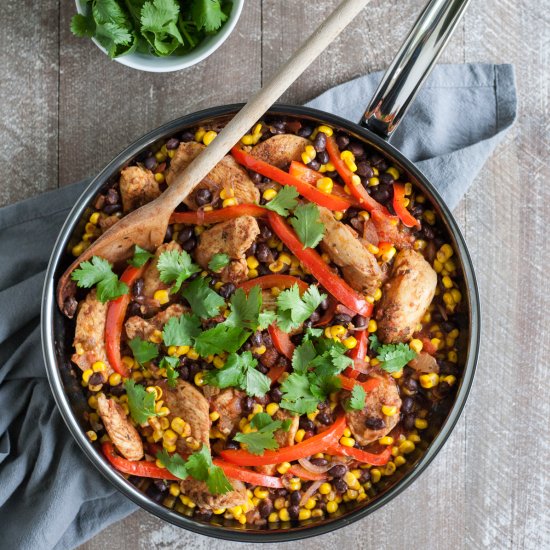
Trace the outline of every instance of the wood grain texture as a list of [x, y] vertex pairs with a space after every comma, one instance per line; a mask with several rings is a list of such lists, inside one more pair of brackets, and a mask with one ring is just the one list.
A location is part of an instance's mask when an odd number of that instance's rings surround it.
[[[550, 71], [550, 0], [473, 0], [465, 17], [443, 55], [441, 62], [510, 62], [517, 65], [519, 120], [484, 168], [455, 213], [471, 251], [479, 280], [484, 324], [481, 357], [471, 396], [452, 436], [427, 471], [389, 505], [360, 522], [334, 533], [298, 543], [305, 550], [324, 548], [356, 548], [453, 550], [479, 548], [537, 550], [550, 547], [549, 486], [546, 464], [549, 453], [550, 406], [547, 373], [550, 362], [550, 332], [547, 328], [550, 302], [548, 221], [550, 217]], [[143, 133], [179, 115], [223, 103], [247, 100], [337, 4], [337, 0], [298, 2], [294, 0], [248, 0], [235, 32], [221, 49], [198, 67], [170, 75], [143, 74], [109, 61], [95, 46], [72, 37], [67, 27], [72, 10], [54, 0], [41, 3], [42, 11], [32, 10], [33, 3], [8, 1], [1, 18], [8, 20], [0, 41], [5, 78], [0, 83], [0, 122], [4, 138], [0, 144], [1, 165], [10, 167], [11, 179], [0, 187], [0, 203], [6, 203], [95, 173], [121, 149]], [[356, 22], [332, 45], [285, 94], [284, 101], [302, 103], [335, 84], [387, 66], [425, 1], [374, 0]], [[238, 549], [250, 546], [218, 541], [177, 529], [140, 510], [82, 546], [83, 550], [145, 549]], [[24, 52], [15, 40], [21, 32], [36, 37]], [[291, 549], [297, 544], [264, 545], [264, 549]]]

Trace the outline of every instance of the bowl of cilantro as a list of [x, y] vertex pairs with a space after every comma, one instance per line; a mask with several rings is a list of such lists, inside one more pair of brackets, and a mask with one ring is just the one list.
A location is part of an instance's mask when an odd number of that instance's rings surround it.
[[71, 30], [77, 37], [89, 37], [105, 53], [112, 59], [128, 67], [149, 72], [169, 72], [183, 69], [198, 63], [210, 55], [225, 41], [236, 25], [244, 5], [244, 0], [76, 0], [77, 13], [71, 19]]

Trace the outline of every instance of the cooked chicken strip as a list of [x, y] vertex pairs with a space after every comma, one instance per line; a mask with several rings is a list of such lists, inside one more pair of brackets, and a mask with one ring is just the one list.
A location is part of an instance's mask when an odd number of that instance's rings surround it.
[[[199, 206], [196, 200], [197, 192], [206, 188], [212, 195], [211, 203], [218, 198], [222, 189], [232, 189], [238, 204], [255, 203], [260, 201], [260, 193], [250, 178], [246, 170], [235, 161], [231, 155], [227, 155], [214, 167], [208, 175], [183, 202], [193, 210], [197, 210]], [[166, 180], [168, 184], [172, 183], [177, 175], [182, 171], [204, 150], [205, 146], [195, 142], [182, 142], [178, 148], [166, 173]]]
[[[401, 402], [397, 385], [394, 379], [385, 373], [383, 374], [371, 374], [372, 377], [380, 379], [380, 384], [373, 390], [366, 393], [365, 406], [363, 410], [359, 411], [347, 411], [346, 416], [347, 424], [355, 439], [360, 445], [366, 445], [388, 434], [397, 424], [400, 418], [399, 411], [401, 406]], [[397, 413], [392, 416], [387, 416], [382, 413], [382, 406], [397, 406]], [[348, 396], [350, 392], [342, 392], [344, 396]]]
[[376, 318], [378, 322], [378, 329], [377, 334], [381, 341], [389, 343], [405, 342], [411, 338], [417, 326], [433, 299], [437, 283], [437, 274], [420, 253], [410, 249], [404, 249], [396, 255], [390, 279], [384, 286], [383, 293], [376, 312]]
[[119, 181], [120, 191], [124, 213], [127, 213], [138, 208], [160, 196], [161, 192], [158, 183], [155, 179], [154, 175], [150, 170], [137, 166], [131, 166], [122, 170]]
[[235, 480], [229, 480], [234, 489], [226, 494], [213, 495], [209, 490], [205, 482], [199, 481], [192, 478], [188, 478], [180, 482], [181, 491], [190, 498], [197, 506], [211, 510], [223, 508], [230, 508], [241, 505], [246, 503], [247, 499], [246, 488], [242, 482]]
[[287, 169], [292, 161], [301, 161], [301, 154], [305, 151], [305, 147], [313, 143], [309, 140], [302, 137], [290, 134], [280, 134], [267, 139], [253, 147], [250, 154], [255, 157], [281, 169]]
[[225, 435], [231, 434], [238, 426], [238, 424], [243, 415], [242, 403], [247, 394], [234, 388], [228, 388], [221, 390], [212, 386], [204, 386], [205, 395], [210, 394], [210, 402], [212, 410], [219, 413], [220, 417], [217, 425], [220, 432]]
[[181, 252], [182, 250], [181, 246], [175, 241], [160, 245], [155, 253], [154, 257], [145, 270], [143, 274], [143, 279], [144, 283], [143, 294], [146, 298], [153, 298], [154, 294], [157, 290], [167, 289], [171, 287], [171, 284], [163, 283], [160, 279], [160, 275], [157, 266], [158, 259], [163, 252], [170, 251], [176, 251]]
[[161, 330], [171, 317], [179, 317], [189, 310], [180, 304], [172, 304], [167, 309], [160, 312], [151, 318], [147, 319], [137, 316], [133, 316], [128, 319], [125, 324], [126, 335], [129, 340], [138, 337], [143, 340], [148, 340], [153, 334], [155, 330]]
[[323, 207], [319, 207], [321, 221], [325, 226], [325, 231], [321, 247], [330, 257], [333, 262], [341, 268], [344, 278], [355, 290], [372, 295], [380, 285], [383, 279], [383, 274], [375, 257], [365, 246], [350, 227], [336, 220], [331, 211]]
[[144, 454], [142, 439], [136, 429], [127, 416], [121, 406], [112, 399], [108, 399], [101, 393], [97, 399], [97, 409], [98, 413], [101, 418], [107, 432], [113, 443], [122, 456], [131, 461], [136, 461], [141, 459]]
[[224, 268], [221, 274], [222, 281], [237, 283], [247, 279], [248, 269], [245, 259], [245, 253], [253, 243], [260, 231], [257, 221], [251, 216], [246, 215], [217, 224], [200, 234], [199, 242], [195, 252], [195, 259], [205, 269], [215, 253], [226, 253], [231, 260], [230, 264]]
[[73, 342], [76, 352], [72, 357], [72, 361], [82, 370], [90, 369], [96, 361], [101, 361], [106, 365], [105, 378], [114, 372], [109, 363], [107, 358], [105, 346], [105, 326], [108, 303], [102, 303], [96, 298], [96, 289], [93, 289], [80, 304], [77, 316], [74, 341]]

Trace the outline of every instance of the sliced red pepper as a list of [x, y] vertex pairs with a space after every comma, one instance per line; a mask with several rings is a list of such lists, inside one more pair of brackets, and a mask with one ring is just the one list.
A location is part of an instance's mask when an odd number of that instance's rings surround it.
[[365, 360], [368, 348], [368, 332], [365, 330], [358, 333], [357, 345], [347, 354], [354, 362], [354, 366], [346, 369], [344, 374], [348, 377], [353, 379], [357, 378], [365, 364]]
[[147, 263], [139, 268], [128, 266], [120, 277], [120, 281], [126, 283], [130, 289], [129, 293], [109, 302], [107, 310], [105, 328], [105, 344], [107, 359], [114, 371], [127, 378], [130, 374], [128, 368], [122, 363], [120, 349], [123, 326], [126, 313], [131, 297], [131, 287], [142, 275]]
[[236, 161], [240, 164], [282, 185], [290, 185], [296, 188], [299, 193], [310, 201], [334, 211], [344, 211], [352, 205], [349, 200], [337, 196], [324, 193], [312, 185], [308, 184], [284, 171], [262, 160], [258, 159], [247, 153], [238, 147], [234, 147], [231, 152]]
[[420, 223], [407, 209], [405, 205], [405, 184], [395, 182], [393, 185], [394, 194], [393, 199], [393, 208], [399, 218], [404, 225], [410, 228], [413, 227], [420, 227]]
[[300, 465], [292, 465], [288, 471], [288, 472], [294, 476], [305, 480], [318, 481], [322, 481], [327, 479], [327, 474], [317, 473], [311, 472]]
[[271, 367], [267, 373], [268, 378], [270, 379], [272, 383], [274, 383], [278, 381], [281, 376], [286, 370], [286, 366], [281, 364], [279, 365], [275, 365]]
[[258, 466], [272, 464], [276, 464], [287, 461], [289, 462], [310, 456], [320, 452], [325, 452], [327, 448], [337, 444], [338, 440], [342, 435], [346, 426], [345, 416], [341, 414], [330, 428], [323, 432], [305, 440], [298, 444], [277, 449], [278, 450], [266, 450], [263, 455], [255, 455], [244, 450], [224, 450], [220, 453], [223, 458], [229, 462], [243, 466]]
[[276, 324], [273, 324], [268, 327], [269, 336], [270, 335], [274, 345], [278, 352], [285, 356], [287, 359], [291, 360], [295, 349], [295, 346], [290, 339], [290, 336], [279, 328]]
[[391, 446], [387, 446], [383, 452], [378, 454], [369, 452], [353, 447], [347, 447], [340, 444], [329, 447], [328, 453], [341, 456], [346, 456], [354, 459], [360, 462], [378, 466], [382, 466], [388, 463], [392, 455], [391, 452]]
[[319, 327], [327, 325], [331, 322], [336, 312], [338, 304], [332, 296], [328, 296], [329, 304], [327, 308], [321, 317], [314, 326]]
[[221, 467], [227, 477], [233, 479], [259, 486], [271, 488], [283, 488], [282, 479], [279, 477], [271, 476], [245, 469], [217, 458], [213, 459], [214, 465]]
[[437, 347], [433, 344], [429, 338], [425, 337], [421, 337], [420, 340], [422, 341], [423, 345], [423, 351], [433, 356], [437, 353]]
[[149, 478], [182, 481], [172, 474], [165, 468], [157, 466], [155, 462], [141, 461], [130, 461], [116, 454], [112, 442], [103, 442], [102, 449], [104, 455], [114, 467], [114, 468], [123, 473], [136, 476]]
[[175, 212], [171, 215], [169, 224], [180, 223], [200, 225], [216, 223], [246, 215], [257, 217], [265, 217], [267, 210], [255, 204], [241, 204], [220, 209], [213, 210], [205, 212], [201, 210], [185, 212]]
[[352, 391], [355, 385], [360, 385], [364, 388], [367, 393], [373, 390], [380, 384], [380, 380], [375, 378], [371, 378], [363, 382], [343, 375], [338, 375], [342, 385], [342, 388], [348, 391]]
[[296, 234], [285, 221], [281, 216], [271, 210], [268, 214], [268, 219], [273, 230], [281, 240], [328, 292], [341, 303], [356, 313], [368, 317], [372, 312], [373, 306], [363, 298], [354, 290], [341, 278], [333, 272], [314, 249], [310, 248], [304, 248]]
[[251, 279], [237, 285], [238, 288], [242, 288], [247, 294], [253, 287], [258, 286], [263, 290], [275, 287], [282, 289], [286, 289], [291, 288], [294, 284], [298, 285], [301, 295], [309, 288], [309, 285], [304, 281], [294, 276], [282, 274], [271, 274]]

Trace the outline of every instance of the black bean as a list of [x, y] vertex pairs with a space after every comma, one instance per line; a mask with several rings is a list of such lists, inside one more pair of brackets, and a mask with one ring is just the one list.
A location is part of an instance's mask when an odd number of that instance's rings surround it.
[[220, 288], [218, 292], [224, 299], [227, 299], [235, 292], [236, 288], [234, 284], [232, 283], [227, 283], [220, 287]]
[[375, 430], [379, 430], [384, 428], [385, 427], [385, 423], [383, 419], [378, 417], [367, 417], [365, 420], [365, 426], [370, 429]]
[[268, 265], [262, 264], [260, 264], [257, 268], [258, 274], [261, 276], [270, 274], [271, 272], [267, 266]]
[[173, 150], [178, 148], [179, 144], [179, 140], [175, 138], [170, 138], [166, 143], [166, 149], [169, 150]]
[[268, 499], [264, 499], [260, 504], [258, 509], [259, 513], [262, 518], [267, 518], [273, 510], [273, 506], [272, 502]]
[[359, 479], [360, 483], [363, 484], [369, 481], [370, 481], [371, 477], [370, 471], [366, 469], [364, 471], [363, 469]]
[[328, 425], [332, 423], [332, 415], [329, 413], [331, 412], [323, 411], [316, 416], [316, 420], [321, 424], [326, 425]]
[[348, 488], [348, 486], [346, 482], [341, 478], [338, 478], [333, 481], [333, 486], [336, 492], [340, 494], [342, 494], [346, 492]]
[[89, 386], [96, 386], [104, 383], [103, 373], [99, 372], [94, 372], [90, 377], [88, 382]]
[[318, 153], [317, 154], [317, 160], [322, 164], [326, 164], [328, 163], [330, 159], [328, 154], [326, 151], [322, 151]]
[[150, 170], [154, 170], [157, 166], [157, 161], [155, 157], [153, 156], [149, 156], [149, 157], [145, 159], [145, 167]]
[[195, 192], [195, 200], [198, 206], [201, 206], [210, 203], [212, 199], [212, 195], [210, 191], [208, 189], [204, 188], [200, 189]]
[[438, 360], [438, 364], [440, 368], [440, 374], [448, 375], [450, 374], [455, 376], [459, 374], [459, 370], [457, 364], [447, 361], [442, 360]]
[[197, 243], [197, 241], [195, 237], [191, 237], [191, 238], [184, 242], [182, 245], [183, 250], [190, 252], [196, 247]]
[[319, 170], [321, 164], [318, 159], [314, 159], [308, 163], [307, 166], [310, 168], [314, 170]]
[[185, 130], [180, 136], [181, 141], [186, 142], [193, 141], [195, 138], [195, 133], [190, 130]]
[[271, 263], [273, 260], [273, 256], [269, 247], [264, 243], [259, 243], [256, 248], [256, 257], [259, 262], [266, 263]]
[[201, 367], [199, 363], [193, 361], [188, 367], [189, 373], [189, 379], [194, 379], [195, 375], [201, 370]]
[[199, 521], [202, 521], [207, 522], [211, 520], [213, 513], [211, 510], [205, 510], [207, 509], [203, 510], [198, 510], [194, 512], [193, 518]]
[[170, 242], [172, 239], [173, 230], [173, 226], [169, 225], [167, 228], [165, 235], [164, 242]]
[[420, 219], [424, 211], [424, 207], [422, 204], [416, 203], [415, 203], [410, 210], [411, 213], [415, 218]]
[[383, 184], [390, 185], [394, 183], [394, 179], [392, 175], [388, 172], [384, 172], [378, 175], [378, 177], [381, 184]]
[[192, 227], [188, 226], [184, 226], [179, 232], [178, 235], [178, 241], [181, 245], [195, 235]]
[[113, 188], [110, 188], [107, 192], [105, 199], [106, 204], [113, 205], [120, 203], [120, 198], [119, 194], [117, 190]]
[[264, 344], [268, 347], [272, 347], [273, 343], [271, 337], [268, 332], [264, 332], [262, 336]]
[[435, 234], [433, 228], [428, 224], [424, 224], [421, 232], [420, 232], [424, 237], [425, 240], [433, 240], [435, 236]]
[[339, 478], [344, 477], [347, 472], [347, 467], [343, 464], [337, 464], [333, 466], [328, 470], [329, 475], [335, 478]]
[[245, 414], [249, 414], [252, 412], [254, 405], [254, 401], [252, 397], [248, 396], [247, 396], [243, 398], [242, 409]]
[[343, 313], [335, 314], [334, 321], [339, 324], [346, 325], [351, 322], [352, 317], [349, 315]]
[[297, 505], [292, 505], [288, 507], [288, 513], [290, 518], [294, 520], [298, 519], [300, 510], [300, 507]]
[[319, 307], [323, 310], [326, 310], [329, 306], [329, 302], [328, 298], [324, 298]]
[[262, 345], [262, 337], [261, 332], [255, 332], [250, 339], [250, 341], [253, 346], [258, 347]]
[[187, 366], [183, 366], [179, 368], [179, 376], [183, 381], [187, 381], [189, 378], [189, 369]]
[[454, 324], [448, 321], [444, 321], [440, 323], [440, 326], [443, 331], [448, 333], [452, 331], [452, 330], [456, 328]]
[[364, 317], [360, 315], [356, 315], [352, 320], [353, 324], [356, 328], [361, 328], [366, 326], [367, 324], [367, 319]]
[[165, 495], [161, 492], [158, 489], [154, 484], [152, 484], [147, 488], [146, 493], [154, 502], [159, 503], [165, 498]]
[[260, 373], [265, 374], [269, 371], [269, 368], [264, 365], [260, 363], [256, 368]]
[[240, 448], [240, 446], [238, 442], [234, 440], [230, 440], [226, 442], [225, 448], [228, 449], [236, 450]]
[[144, 281], [142, 278], [138, 278], [134, 283], [132, 289], [132, 294], [134, 297], [141, 296], [143, 293], [144, 285]]
[[336, 137], [336, 142], [338, 146], [339, 149], [342, 150], [346, 148], [349, 143], [349, 138], [347, 135], [343, 134], [338, 134]]
[[261, 183], [263, 178], [262, 175], [254, 171], [250, 170], [248, 171], [249, 175], [254, 184], [259, 184]]
[[348, 149], [352, 152], [356, 159], [362, 157], [364, 157], [365, 153], [364, 147], [361, 143], [353, 141], [348, 145]]
[[103, 212], [109, 215], [113, 214], [122, 210], [122, 206], [119, 204], [107, 204], [107, 205], [103, 207]]
[[281, 489], [277, 489], [273, 492], [276, 496], [277, 497], [286, 497], [288, 493], [288, 492], [286, 489], [282, 488]]
[[323, 132], [318, 132], [313, 142], [313, 145], [317, 153], [324, 152], [326, 148], [327, 139], [326, 138], [326, 134]]
[[358, 162], [357, 163], [357, 169], [356, 174], [360, 176], [360, 177], [369, 178], [373, 177], [374, 173], [370, 165], [365, 161], [360, 161]]
[[410, 431], [415, 428], [415, 419], [414, 414], [408, 414], [403, 417], [402, 423], [405, 430]]
[[301, 137], [307, 138], [312, 134], [313, 130], [313, 128], [309, 126], [303, 126], [297, 131], [297, 135]]
[[386, 203], [390, 199], [391, 195], [391, 191], [388, 185], [379, 184], [379, 185], [373, 188], [371, 195], [377, 202], [382, 203]]
[[414, 400], [409, 396], [407, 396], [403, 398], [402, 402], [401, 411], [405, 414], [412, 412], [412, 411], [414, 407]]
[[324, 467], [325, 466], [328, 464], [328, 460], [324, 458], [312, 458], [311, 460], [310, 458], [310, 462], [316, 466]]
[[282, 392], [279, 387], [275, 387], [277, 388], [273, 388], [270, 392], [270, 397], [273, 402], [278, 403], [282, 400]]
[[294, 490], [296, 491], [292, 491], [290, 495], [290, 503], [294, 505], [298, 505], [299, 504], [302, 497], [302, 495], [300, 491], [298, 490]]
[[418, 381], [412, 378], [408, 378], [403, 384], [404, 387], [411, 392], [417, 392], [418, 390]]
[[275, 119], [270, 125], [276, 129], [279, 130], [285, 130], [286, 123], [282, 120], [278, 119]]
[[165, 480], [157, 479], [153, 481], [153, 483], [160, 492], [166, 492], [169, 488], [168, 484]]
[[315, 427], [314, 423], [311, 420], [304, 416], [301, 416], [299, 420], [299, 427], [307, 431], [309, 430], [313, 430]]
[[271, 230], [267, 225], [263, 224], [262, 224], [260, 228], [260, 235], [263, 240], [267, 240], [271, 238], [273, 234]]
[[255, 255], [257, 246], [255, 242], [254, 241], [245, 254], [247, 256], [253, 256]]

